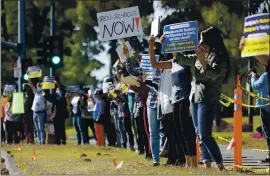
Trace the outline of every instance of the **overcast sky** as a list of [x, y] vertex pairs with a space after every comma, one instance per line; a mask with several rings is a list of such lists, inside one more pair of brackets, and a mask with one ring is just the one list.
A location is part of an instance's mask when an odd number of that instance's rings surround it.
[[[91, 76], [95, 76], [98, 80], [102, 80], [104, 77], [109, 75], [110, 61], [110, 56], [108, 53], [108, 49], [109, 51], [110, 47], [108, 43], [107, 42], [104, 46], [105, 50], [95, 57], [96, 58], [105, 65], [105, 66], [98, 70], [94, 70], [91, 75]], [[175, 10], [166, 10], [162, 8], [161, 7], [161, 2], [159, 1], [154, 1], [153, 5], [154, 9], [154, 18], [158, 16], [161, 16], [161, 20], [165, 18], [166, 16], [171, 14]], [[149, 17], [149, 18], [153, 18], [153, 15]]]

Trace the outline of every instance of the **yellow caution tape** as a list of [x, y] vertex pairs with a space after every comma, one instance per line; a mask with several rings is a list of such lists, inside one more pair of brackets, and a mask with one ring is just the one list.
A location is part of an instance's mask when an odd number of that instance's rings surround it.
[[270, 153], [270, 150], [266, 150], [258, 149], [251, 149], [254, 151], [261, 152]]
[[258, 96], [255, 94], [247, 90], [243, 87], [240, 87], [244, 92], [255, 98], [263, 100], [270, 101], [270, 99], [269, 98], [265, 98]]
[[[220, 103], [225, 106], [228, 107], [230, 106], [230, 104], [234, 103], [234, 99], [231, 98], [223, 94], [221, 94], [220, 98], [226, 100], [227, 102], [226, 104], [224, 101], [220, 100]], [[269, 106], [270, 104], [269, 102], [268, 104], [260, 105], [254, 105], [242, 104], [243, 107], [259, 108], [262, 107]]]
[[238, 165], [235, 165], [236, 168], [241, 170], [241, 171], [254, 173], [257, 174], [261, 174], [259, 175], [263, 174], [267, 174], [266, 175], [270, 174], [270, 172], [269, 168], [265, 169], [251, 169], [251, 168]]
[[228, 107], [231, 105], [231, 102], [228, 102], [226, 103], [220, 100], [219, 101], [223, 106]]
[[230, 140], [227, 139], [217, 135], [215, 133], [211, 134], [213, 135], [213, 137], [227, 143], [230, 143]]

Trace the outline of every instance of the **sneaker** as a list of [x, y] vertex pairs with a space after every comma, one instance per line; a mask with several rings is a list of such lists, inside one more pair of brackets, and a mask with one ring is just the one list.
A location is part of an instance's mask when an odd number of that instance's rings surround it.
[[157, 163], [156, 160], [153, 164], [153, 167], [156, 167], [160, 165], [158, 161]]
[[142, 152], [138, 150], [136, 151], [137, 155], [143, 155], [145, 153], [143, 152]]
[[270, 158], [266, 158], [263, 160], [258, 161], [258, 163], [270, 163]]
[[66, 145], [66, 141], [62, 141], [62, 145]]

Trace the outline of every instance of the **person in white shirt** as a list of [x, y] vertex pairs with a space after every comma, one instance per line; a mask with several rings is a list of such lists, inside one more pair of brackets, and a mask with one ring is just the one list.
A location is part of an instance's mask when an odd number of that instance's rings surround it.
[[29, 79], [29, 84], [32, 89], [34, 94], [35, 94], [33, 104], [31, 109], [33, 110], [33, 119], [35, 126], [38, 139], [38, 143], [42, 145], [45, 144], [45, 123], [47, 119], [47, 113], [46, 102], [45, 98], [43, 94], [42, 86], [41, 82], [38, 82], [35, 87], [31, 79]]

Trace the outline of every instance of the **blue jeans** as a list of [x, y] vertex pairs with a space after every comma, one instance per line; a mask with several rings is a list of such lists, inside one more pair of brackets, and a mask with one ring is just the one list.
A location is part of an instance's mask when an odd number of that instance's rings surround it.
[[128, 104], [129, 110], [131, 117], [134, 117], [134, 112], [135, 98], [135, 93], [127, 93], [128, 97]]
[[150, 136], [150, 141], [151, 149], [152, 153], [153, 161], [157, 161], [156, 162], [160, 160], [160, 155], [159, 157], [160, 149], [160, 122], [157, 118], [157, 108], [151, 108], [147, 107], [147, 114], [149, 126]]
[[81, 123], [82, 120], [80, 116], [78, 116], [74, 115], [72, 118], [73, 126], [75, 127], [77, 136], [77, 143], [80, 144], [81, 144], [83, 138], [82, 123], [81, 125], [82, 121]]
[[121, 147], [127, 146], [126, 145], [127, 141], [127, 137], [125, 132], [124, 130], [124, 126], [123, 121], [120, 120], [118, 116], [118, 108], [115, 107], [113, 110], [114, 112], [114, 118], [116, 129], [117, 132], [120, 139]]
[[45, 144], [45, 125], [46, 113], [44, 112], [37, 112], [39, 113], [34, 112], [33, 115], [33, 119], [36, 130], [37, 135], [38, 139], [38, 143], [41, 144]]
[[215, 115], [216, 109], [216, 105], [218, 102], [210, 104], [200, 103], [191, 103], [191, 109], [193, 122], [197, 136], [198, 136], [200, 144], [200, 149], [203, 163], [214, 161], [217, 165], [223, 162], [222, 156], [219, 148], [216, 142], [212, 136], [212, 126]]

